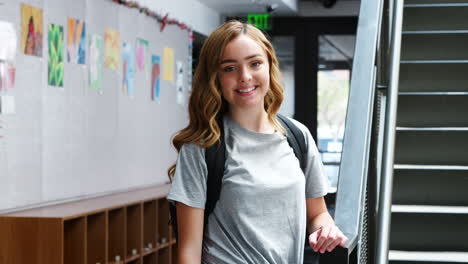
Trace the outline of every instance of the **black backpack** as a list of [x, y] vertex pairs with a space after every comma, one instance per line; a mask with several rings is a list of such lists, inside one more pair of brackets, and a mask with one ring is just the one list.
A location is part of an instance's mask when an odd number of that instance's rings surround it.
[[[207, 198], [204, 213], [204, 227], [206, 227], [209, 215], [211, 214], [220, 196], [221, 187], [224, 174], [225, 156], [225, 149], [224, 128], [222, 118], [217, 119], [221, 134], [218, 142], [205, 150], [205, 160], [208, 172], [207, 179]], [[278, 119], [286, 130], [287, 140], [290, 146], [293, 150], [300, 163], [300, 167], [304, 172], [307, 151], [306, 147], [304, 134], [293, 122], [283, 115], [277, 114]], [[172, 227], [176, 238], [178, 238], [177, 219], [175, 203], [169, 203], [170, 218], [169, 223]]]

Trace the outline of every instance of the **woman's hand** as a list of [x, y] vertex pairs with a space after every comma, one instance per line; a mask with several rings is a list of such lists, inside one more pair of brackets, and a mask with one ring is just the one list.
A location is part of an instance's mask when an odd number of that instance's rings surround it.
[[332, 224], [333, 225], [322, 226], [315, 231], [309, 235], [309, 243], [313, 250], [317, 252], [324, 253], [327, 251], [330, 252], [338, 245], [342, 247], [345, 245], [348, 239], [347, 238], [336, 225]]

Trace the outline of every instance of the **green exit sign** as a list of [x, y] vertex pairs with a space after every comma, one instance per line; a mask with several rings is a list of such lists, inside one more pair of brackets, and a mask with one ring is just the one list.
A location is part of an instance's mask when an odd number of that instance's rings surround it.
[[269, 15], [268, 13], [264, 13], [262, 14], [248, 14], [247, 17], [247, 23], [253, 24], [253, 25], [262, 30], [269, 30], [271, 29], [271, 25], [269, 23]]

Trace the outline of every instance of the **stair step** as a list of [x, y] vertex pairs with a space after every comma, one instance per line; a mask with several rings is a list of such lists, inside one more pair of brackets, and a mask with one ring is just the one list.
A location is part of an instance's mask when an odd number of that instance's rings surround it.
[[433, 35], [440, 34], [468, 34], [468, 30], [415, 30], [413, 31], [410, 30], [406, 31], [402, 31], [403, 36], [404, 35], [421, 34], [429, 34]]
[[468, 131], [468, 127], [397, 127], [396, 130], [399, 131], [443, 131], [447, 132], [456, 131]]
[[468, 252], [455, 252], [433, 251], [429, 252], [419, 251], [405, 251], [389, 250], [389, 259], [390, 263], [398, 263], [402, 264], [402, 262], [407, 263], [419, 263], [421, 264], [430, 262], [435, 264], [446, 263], [468, 263]]
[[413, 213], [436, 214], [468, 214], [468, 207], [466, 206], [446, 206], [424, 205], [409, 205], [393, 204], [391, 209], [393, 214], [394, 213]]
[[400, 63], [403, 64], [464, 64], [468, 63], [468, 60], [458, 60], [454, 59], [456, 60], [401, 60]]
[[390, 238], [390, 249], [394, 250], [415, 251], [459, 251], [468, 252], [468, 215], [466, 207], [447, 207], [444, 209], [437, 208], [433, 206], [400, 206], [396, 207], [392, 206]]
[[468, 95], [468, 92], [399, 92], [399, 95], [435, 95], [433, 96], [442, 95], [449, 95], [453, 96], [462, 95]]
[[398, 98], [397, 119], [397, 126], [404, 126], [427, 127], [438, 127], [442, 126], [451, 127], [461, 127], [468, 126], [468, 115], [462, 115], [459, 113], [468, 113], [468, 93], [450, 94], [406, 94], [400, 93]]
[[468, 166], [432, 166], [402, 165], [395, 165], [393, 187], [392, 202], [395, 204], [413, 204], [428, 205], [451, 206], [468, 206], [468, 192], [465, 190], [468, 185]]
[[440, 165], [428, 165], [408, 164], [395, 164], [393, 169], [404, 170], [459, 170], [463, 171], [468, 170], [468, 166]]
[[468, 66], [468, 62], [462, 63], [443, 63], [439, 61], [437, 61], [430, 63], [402, 63], [400, 66], [400, 75], [399, 88], [400, 92], [468, 92]]
[[412, 1], [414, 2], [405, 1], [405, 7], [403, 16], [403, 30], [406, 31], [431, 30], [468, 30], [468, 22], [466, 18], [468, 15], [468, 2], [466, 1], [456, 3], [453, 1], [449, 1], [440, 0], [438, 1]]
[[405, 61], [414, 60], [468, 60], [468, 49], [466, 49], [468, 42], [468, 34], [450, 33], [444, 34], [402, 34], [401, 60]]
[[436, 130], [419, 129], [403, 130], [397, 130], [395, 146], [395, 164], [434, 165], [432, 164], [443, 165], [468, 166], [468, 157], [466, 154], [468, 147], [468, 133], [463, 129], [451, 129], [444, 128]]

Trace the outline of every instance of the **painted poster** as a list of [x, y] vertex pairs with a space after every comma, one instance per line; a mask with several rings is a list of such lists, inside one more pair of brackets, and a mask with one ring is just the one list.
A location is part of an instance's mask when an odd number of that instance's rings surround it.
[[72, 18], [68, 18], [68, 25], [67, 48], [67, 61], [73, 63], [81, 64], [85, 64], [86, 52], [86, 26], [84, 21]]
[[21, 49], [24, 54], [37, 56], [42, 57], [43, 35], [43, 13], [42, 9], [33, 7], [25, 4], [21, 4]]
[[177, 73], [176, 85], [177, 93], [177, 103], [182, 105], [185, 103], [184, 86], [184, 74], [185, 76], [184, 66], [182, 62], [181, 61], [177, 61], [176, 63]]
[[63, 38], [63, 27], [59, 25], [49, 24], [48, 31], [48, 48], [49, 52], [48, 71], [48, 84], [52, 86], [57, 86], [62, 87], [63, 85], [64, 65], [63, 58], [64, 41]]
[[136, 44], [136, 60], [139, 72], [143, 72], [147, 73], [149, 70], [149, 55], [148, 50], [149, 44], [147, 40], [139, 39], [137, 39]]
[[172, 48], [164, 48], [163, 53], [163, 80], [169, 81], [173, 81], [174, 61], [174, 52]]
[[133, 96], [134, 92], [134, 68], [135, 66], [134, 51], [129, 43], [123, 43], [123, 52], [122, 56], [123, 60], [123, 88], [124, 94], [128, 95], [129, 96]]
[[91, 34], [89, 41], [89, 78], [90, 88], [99, 92], [102, 92], [102, 78], [103, 56], [103, 39], [101, 35]]
[[160, 101], [160, 57], [158, 56], [154, 56], [153, 54], [152, 59], [152, 68], [151, 75], [152, 79], [151, 83], [152, 99], [153, 100], [159, 103]]
[[0, 82], [0, 91], [13, 88], [15, 81], [15, 60], [16, 54], [17, 40], [16, 31], [12, 23], [0, 21]]
[[120, 59], [121, 54], [120, 53], [120, 33], [114, 29], [108, 28], [105, 31], [105, 65], [106, 67], [114, 70], [118, 70], [119, 69]]

